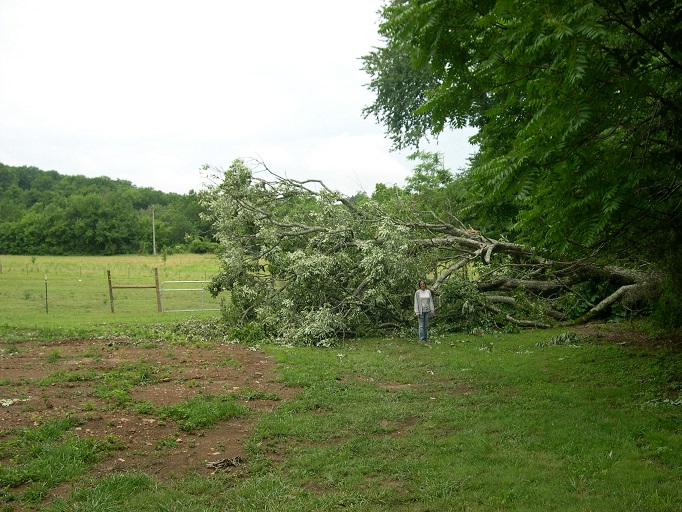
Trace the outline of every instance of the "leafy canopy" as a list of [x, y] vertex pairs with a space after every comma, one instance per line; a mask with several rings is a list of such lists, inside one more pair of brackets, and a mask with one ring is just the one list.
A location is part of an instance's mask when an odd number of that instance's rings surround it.
[[680, 240], [681, 185], [682, 31], [682, 4], [681, 0], [532, 2], [521, 0], [395, 0], [384, 6], [380, 31], [386, 44], [364, 57], [364, 68], [371, 78], [369, 86], [377, 98], [364, 112], [384, 124], [396, 147], [416, 146], [424, 135], [438, 134], [449, 127], [474, 126], [480, 130], [474, 138], [480, 149], [470, 173], [482, 198], [490, 203], [510, 196], [521, 203], [518, 228], [526, 239], [562, 253], [585, 254], [608, 244], [614, 249], [632, 248], [645, 239], [654, 247]]

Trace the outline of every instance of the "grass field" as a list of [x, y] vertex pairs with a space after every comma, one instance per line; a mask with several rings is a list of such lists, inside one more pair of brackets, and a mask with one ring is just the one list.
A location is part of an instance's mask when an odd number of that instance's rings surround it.
[[[201, 288], [201, 283], [175, 283], [179, 281], [208, 281], [218, 268], [218, 261], [214, 255], [193, 255], [179, 254], [166, 257], [155, 256], [66, 257], [44, 256], [0, 256], [0, 323], [24, 328], [47, 327], [76, 328], [114, 322], [133, 323], [163, 322], [174, 321], [192, 315], [215, 315], [216, 312], [199, 312], [177, 313], [178, 310], [219, 308], [220, 298], [212, 298], [209, 293], [196, 291], [179, 292], [171, 290]], [[159, 284], [164, 290], [162, 297], [163, 314], [158, 313], [156, 291], [152, 288], [129, 288], [113, 289], [115, 314], [111, 313], [108, 274], [113, 286], [155, 286], [154, 268], [158, 268]]]
[[[291, 390], [282, 394], [273, 409], [235, 412], [252, 419], [252, 428], [243, 436], [244, 465], [208, 473], [188, 468], [174, 477], [155, 475], [138, 467], [102, 472], [102, 464], [141, 456], [142, 448], [116, 428], [123, 416], [129, 425], [158, 425], [164, 435], [149, 449], [152, 457], [186, 456], [207, 440], [233, 433], [218, 407], [236, 399], [245, 405], [265, 395], [256, 389], [241, 389], [230, 397], [206, 393], [217, 386], [232, 390], [227, 374], [252, 372], [255, 382], [264, 382], [262, 371], [222, 356], [211, 358], [210, 353], [224, 353], [227, 345], [174, 338], [120, 346], [92, 341], [92, 347], [70, 351], [68, 342], [55, 343], [40, 330], [26, 337], [26, 326], [39, 325], [52, 314], [40, 310], [40, 299], [20, 299], [47, 269], [49, 282], [61, 273], [52, 257], [39, 272], [40, 259], [19, 259], [8, 273], [4, 256], [0, 306], [12, 295], [4, 290], [10, 281], [15, 297], [33, 305], [33, 312], [13, 311], [0, 335], [0, 358], [11, 368], [13, 359], [35, 352], [38, 363], [18, 365], [37, 374], [0, 378], [0, 398], [39, 401], [14, 402], [5, 410], [27, 414], [27, 427], [0, 430], [0, 511], [645, 511], [678, 512], [682, 510], [682, 350], [664, 338], [653, 339], [633, 326], [595, 325], [590, 332], [567, 336], [565, 329], [526, 331], [508, 335], [434, 335], [428, 345], [414, 342], [414, 335], [348, 341], [332, 349], [268, 345], [245, 347], [254, 364], [267, 357], [278, 363], [273, 369], [278, 386]], [[107, 295], [103, 263], [91, 263], [103, 310], [84, 314], [92, 332], [110, 327], [98, 326], [96, 318], [112, 318], [104, 301]], [[136, 398], [163, 386], [182, 387], [193, 394], [175, 404], [159, 406]], [[115, 275], [125, 275], [129, 264], [144, 281], [153, 266], [151, 259], [135, 262], [121, 258]], [[200, 276], [208, 261], [196, 264], [196, 272], [185, 272], [170, 256], [166, 264], [185, 279]], [[65, 327], [79, 321], [77, 310], [55, 313]], [[110, 432], [101, 438], [84, 438], [99, 423]], [[132, 311], [130, 329], [144, 320]], [[184, 319], [184, 313], [161, 314], [166, 319]], [[73, 280], [73, 265], [63, 280]], [[135, 355], [123, 359], [124, 348]], [[183, 413], [179, 421], [170, 412]]]

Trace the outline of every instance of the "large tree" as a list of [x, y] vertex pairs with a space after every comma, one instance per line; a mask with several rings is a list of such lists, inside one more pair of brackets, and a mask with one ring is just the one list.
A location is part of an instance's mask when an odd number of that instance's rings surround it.
[[[219, 175], [204, 199], [225, 249], [222, 268], [214, 287], [233, 291], [228, 313], [237, 325], [255, 325], [268, 335], [301, 342], [323, 342], [343, 333], [355, 334], [385, 323], [402, 324], [409, 318], [411, 290], [418, 278], [426, 276], [440, 301], [439, 310], [451, 326], [469, 329], [487, 325], [543, 326], [552, 319], [585, 321], [605, 313], [624, 297], [630, 306], [655, 295], [657, 274], [668, 263], [669, 282], [681, 292], [679, 259], [682, 255], [682, 154], [680, 148], [682, 1], [594, 1], [536, 2], [517, 0], [390, 0], [382, 10], [383, 45], [363, 58], [376, 99], [364, 112], [384, 124], [396, 148], [418, 146], [422, 138], [467, 125], [479, 128], [474, 140], [480, 147], [464, 177], [453, 177], [437, 167], [438, 162], [425, 154], [405, 190], [379, 186], [374, 196], [349, 200], [316, 181], [302, 182], [257, 173], [239, 160]], [[668, 319], [680, 322], [679, 301], [668, 308]], [[679, 297], [669, 291], [659, 297]]]
[[520, 0], [393, 0], [383, 8], [380, 32], [386, 44], [364, 57], [364, 67], [371, 77], [369, 85], [377, 99], [364, 111], [384, 124], [396, 147], [415, 146], [426, 135], [436, 135], [449, 128], [469, 125], [479, 128], [475, 141], [480, 149], [471, 172], [484, 199], [491, 202], [513, 195], [521, 204], [518, 228], [526, 240], [561, 253], [584, 256], [598, 250], [644, 251], [659, 262], [667, 249], [678, 253], [681, 235], [682, 137], [682, 2], [678, 0], [611, 0], [547, 2]]
[[[554, 320], [589, 319], [602, 313], [622, 297], [644, 288], [649, 277], [642, 272], [572, 261], [554, 261], [535, 249], [486, 236], [462, 223], [449, 207], [455, 202], [444, 201], [429, 210], [419, 193], [379, 187], [373, 197], [361, 196], [351, 199], [331, 190], [318, 180], [299, 181], [276, 176], [261, 161], [250, 166], [238, 159], [226, 170], [214, 169], [215, 182], [200, 195], [223, 248], [220, 272], [213, 278], [212, 291], [230, 290], [231, 300], [224, 310], [230, 325], [247, 329], [246, 334], [277, 338], [296, 343], [333, 343], [338, 337], [367, 334], [382, 326], [402, 327], [410, 324], [413, 292], [419, 279], [427, 278], [436, 296], [438, 315], [445, 329], [464, 330], [498, 328], [506, 325], [544, 327]], [[434, 174], [420, 164], [410, 182], [421, 183]], [[424, 193], [429, 198], [439, 187], [440, 180]]]

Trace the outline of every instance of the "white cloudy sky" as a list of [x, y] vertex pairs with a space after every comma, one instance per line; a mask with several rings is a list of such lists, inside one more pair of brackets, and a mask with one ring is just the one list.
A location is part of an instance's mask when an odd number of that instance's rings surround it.
[[[169, 192], [184, 193], [202, 188], [202, 164], [225, 168], [236, 158], [261, 158], [274, 171], [293, 178], [317, 178], [349, 195], [361, 190], [371, 193], [376, 183], [402, 184], [412, 165], [405, 158], [411, 151], [393, 153], [381, 127], [372, 118], [364, 119], [360, 111], [373, 101], [359, 58], [378, 44], [377, 13], [382, 0], [346, 0], [337, 3], [318, 0], [115, 0], [0, 0], [0, 162], [11, 166], [28, 165], [65, 174], [106, 176]], [[468, 143], [471, 130], [444, 134], [438, 143], [423, 148], [443, 152], [446, 166], [454, 171], [465, 166], [473, 148]]]

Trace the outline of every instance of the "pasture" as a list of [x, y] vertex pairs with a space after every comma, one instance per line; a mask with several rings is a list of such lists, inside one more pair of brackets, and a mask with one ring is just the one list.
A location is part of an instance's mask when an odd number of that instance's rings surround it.
[[[105, 266], [144, 282], [153, 281], [151, 258], [71, 259], [66, 267], [62, 258], [24, 258], [8, 272], [8, 257], [2, 257], [0, 298], [0, 512], [39, 511], [337, 511], [679, 511], [682, 507], [682, 355], [676, 339], [652, 336], [632, 326], [607, 324], [569, 332], [565, 328], [500, 335], [437, 334], [426, 344], [418, 344], [412, 331], [379, 338], [348, 341], [334, 348], [309, 348], [270, 344], [248, 345], [221, 335], [195, 337], [202, 324], [215, 322], [215, 313], [157, 313], [153, 290], [131, 290], [149, 295], [135, 307], [149, 309], [111, 314], [108, 308]], [[65, 296], [75, 304], [81, 289], [73, 282], [92, 282], [92, 300], [65, 309], [57, 303], [46, 314], [40, 293], [46, 271], [49, 283], [64, 281]], [[160, 275], [189, 280], [210, 275], [211, 259], [189, 262], [173, 256], [158, 265]], [[5, 303], [19, 300], [25, 309]]]
[[[177, 312], [176, 310], [219, 308], [220, 298], [212, 298], [208, 292], [170, 292], [174, 288], [197, 288], [202, 284], [170, 284], [179, 281], [208, 281], [218, 268], [218, 259], [213, 255], [176, 254], [165, 257], [159, 256], [60, 257], [56, 256], [0, 256], [0, 323], [29, 328], [35, 327], [76, 328], [118, 322], [135, 324], [172, 321], [196, 315], [216, 315], [216, 312]], [[122, 288], [113, 290], [115, 309], [112, 315], [108, 278], [110, 274], [113, 286], [155, 286], [154, 268], [158, 268], [159, 284], [168, 290], [163, 297], [164, 310], [172, 310], [159, 315], [155, 288]]]

